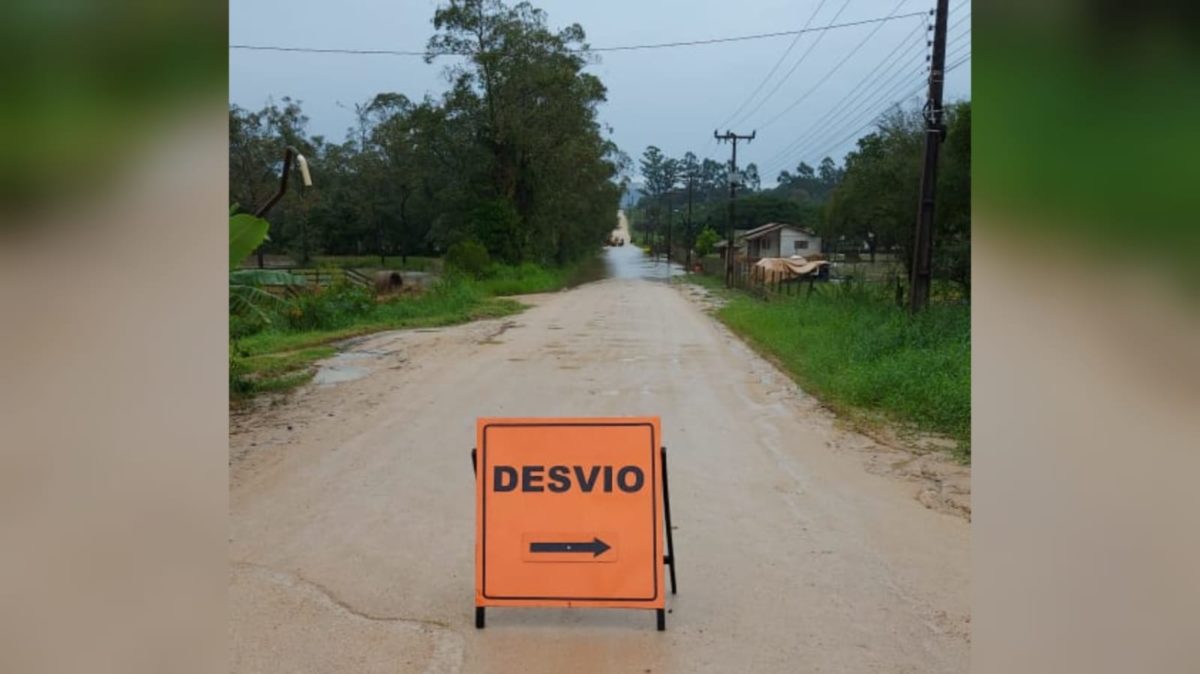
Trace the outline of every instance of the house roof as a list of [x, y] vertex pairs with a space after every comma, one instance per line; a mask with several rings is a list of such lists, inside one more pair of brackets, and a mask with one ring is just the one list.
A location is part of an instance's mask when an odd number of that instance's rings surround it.
[[746, 240], [753, 240], [782, 229], [786, 228], [807, 234], [811, 236], [815, 236], [815, 232], [807, 228], [799, 226], [782, 223], [770, 223], [747, 231], [742, 237]]

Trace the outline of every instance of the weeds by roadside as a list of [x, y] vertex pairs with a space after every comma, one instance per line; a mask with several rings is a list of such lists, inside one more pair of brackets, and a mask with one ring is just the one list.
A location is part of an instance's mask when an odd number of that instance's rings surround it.
[[[268, 391], [284, 391], [308, 382], [313, 377], [312, 364], [336, 352], [328, 343], [383, 330], [442, 326], [513, 314], [524, 309], [522, 304], [505, 296], [554, 291], [600, 277], [604, 262], [597, 257], [572, 265], [553, 269], [530, 263], [514, 266], [487, 262], [478, 272], [478, 279], [454, 269], [425, 292], [377, 301], [372, 291], [349, 283], [338, 282], [288, 300], [280, 300], [265, 314], [230, 314], [230, 395], [235, 401]], [[338, 258], [341, 263], [365, 262], [368, 258]]]
[[335, 349], [327, 345], [333, 342], [381, 330], [441, 326], [508, 315], [521, 311], [525, 307], [515, 300], [492, 297], [475, 281], [451, 275], [440, 281], [427, 292], [418, 295], [400, 296], [377, 302], [368, 290], [348, 284], [336, 284], [280, 304], [268, 318], [270, 323], [252, 317], [230, 316], [230, 394], [233, 399], [243, 399], [262, 392], [286, 390], [305, 383], [312, 378], [311, 363], [333, 355]]
[[488, 295], [503, 296], [549, 292], [555, 291], [602, 277], [603, 271], [603, 262], [598, 256], [569, 266], [551, 268], [529, 263], [517, 266], [503, 265], [494, 265], [476, 282]]
[[[785, 296], [771, 295], [767, 302], [740, 291], [717, 290], [728, 300], [714, 315], [754, 346], [779, 362], [805, 389], [837, 411], [861, 417], [875, 413], [929, 431], [949, 436], [957, 442], [956, 455], [967, 461], [970, 456], [970, 309], [968, 304], [936, 304], [914, 318], [896, 306], [889, 287], [873, 284], [819, 285], [813, 295]], [[688, 280], [713, 289], [721, 287], [720, 280], [699, 276]]]

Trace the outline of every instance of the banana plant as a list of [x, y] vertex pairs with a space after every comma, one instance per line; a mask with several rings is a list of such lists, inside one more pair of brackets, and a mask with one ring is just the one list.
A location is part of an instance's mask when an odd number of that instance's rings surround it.
[[252, 215], [247, 213], [237, 213], [238, 207], [235, 203], [230, 209], [230, 309], [232, 313], [253, 314], [265, 323], [271, 323], [268, 313], [262, 308], [266, 305], [283, 303], [279, 298], [261, 289], [261, 285], [305, 285], [306, 279], [283, 271], [262, 269], [262, 257], [260, 252], [259, 269], [239, 270], [236, 266], [269, 239], [269, 224], [263, 217], [284, 195], [287, 189], [293, 158], [301, 170], [303, 186], [312, 186], [312, 181], [307, 161], [294, 147], [286, 146], [278, 191]]
[[235, 206], [231, 210], [229, 244], [230, 265], [229, 282], [231, 312], [246, 315], [252, 315], [266, 323], [271, 323], [267, 308], [282, 303], [281, 299], [262, 289], [262, 285], [305, 285], [304, 277], [277, 270], [251, 269], [237, 269], [237, 265], [268, 239], [269, 224], [265, 219], [245, 213], [233, 213]]

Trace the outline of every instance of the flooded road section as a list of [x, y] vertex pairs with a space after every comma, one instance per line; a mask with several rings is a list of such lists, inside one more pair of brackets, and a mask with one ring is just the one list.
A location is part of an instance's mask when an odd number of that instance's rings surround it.
[[606, 248], [604, 252], [607, 276], [616, 279], [641, 279], [665, 281], [673, 277], [686, 274], [683, 266], [674, 262], [669, 263], [661, 255], [658, 260], [647, 254], [640, 248], [630, 243], [623, 246]]
[[685, 274], [683, 266], [677, 263], [668, 263], [664, 257], [655, 258], [647, 254], [639, 247], [631, 243], [631, 236], [628, 225], [628, 220], [622, 210], [618, 214], [618, 226], [613, 233], [614, 237], [625, 242], [625, 246], [607, 247], [604, 252], [607, 274], [609, 278], [628, 279], [668, 280], [673, 277]]

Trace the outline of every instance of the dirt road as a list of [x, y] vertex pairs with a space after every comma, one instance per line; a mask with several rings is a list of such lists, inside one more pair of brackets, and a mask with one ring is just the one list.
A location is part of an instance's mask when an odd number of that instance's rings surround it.
[[[342, 360], [357, 379], [308, 387], [283, 404], [234, 417], [231, 445], [231, 666], [238, 672], [961, 672], [967, 670], [969, 644], [968, 521], [960, 515], [928, 508], [916, 498], [921, 485], [868, 468], [908, 459], [882, 450], [868, 438], [837, 428], [832, 417], [704, 312], [700, 291], [653, 280], [625, 277], [595, 282], [569, 291], [530, 298], [532, 308], [516, 317], [442, 329], [381, 334], [358, 342]], [[493, 609], [486, 630], [473, 629], [473, 479], [469, 458], [476, 416], [597, 416], [659, 414], [671, 456], [671, 487], [680, 594], [668, 599], [668, 631], [655, 632], [653, 611]], [[626, 276], [643, 265], [640, 251], [629, 245], [607, 252]]]

